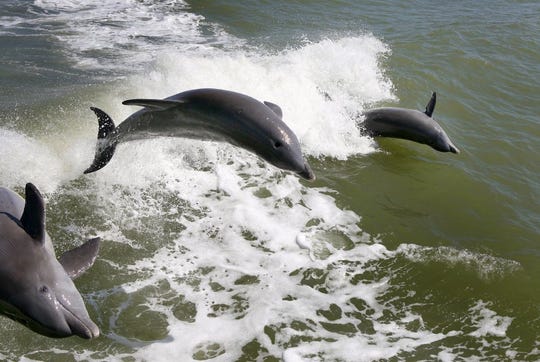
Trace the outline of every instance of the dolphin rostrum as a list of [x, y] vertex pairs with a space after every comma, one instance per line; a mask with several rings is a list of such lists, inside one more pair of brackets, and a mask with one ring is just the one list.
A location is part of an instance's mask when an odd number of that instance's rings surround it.
[[445, 152], [460, 153], [459, 149], [453, 144], [443, 129], [432, 117], [436, 102], [436, 93], [434, 92], [424, 112], [410, 109], [387, 107], [370, 110], [363, 113], [364, 118], [363, 127], [369, 135], [375, 136], [399, 138], [409, 140], [428, 145], [440, 152]]
[[135, 99], [123, 101], [123, 105], [135, 105], [145, 107], [132, 114], [117, 127], [106, 113], [95, 107], [91, 108], [97, 116], [99, 124], [97, 148], [93, 164], [83, 173], [90, 173], [98, 170], [105, 166], [113, 156], [117, 144], [133, 140], [157, 137], [182, 137], [194, 139], [227, 142], [252, 152], [278, 168], [295, 172], [305, 179], [312, 180], [316, 177], [302, 155], [299, 141], [294, 133], [282, 120], [282, 111], [280, 107], [270, 102], [262, 102], [243, 94], [221, 89], [195, 89], [180, 93], [164, 99]]
[[49, 337], [58, 338], [75, 335], [88, 339], [99, 336], [99, 329], [89, 316], [82, 298], [72, 280], [92, 266], [98, 254], [100, 239], [95, 238], [76, 248], [65, 253], [57, 260], [50, 238], [45, 229], [45, 203], [37, 188], [29, 182], [25, 187], [26, 201], [11, 190], [0, 187], [0, 313], [26, 326], [35, 332]]

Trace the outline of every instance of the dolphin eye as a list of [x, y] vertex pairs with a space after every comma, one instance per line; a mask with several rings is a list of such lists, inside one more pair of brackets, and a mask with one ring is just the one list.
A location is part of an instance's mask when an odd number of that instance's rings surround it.
[[39, 288], [39, 292], [42, 293], [48, 293], [49, 289], [47, 286], [43, 286]]
[[275, 141], [274, 144], [274, 148], [277, 148], [275, 149], [282, 147], [283, 145], [281, 141]]

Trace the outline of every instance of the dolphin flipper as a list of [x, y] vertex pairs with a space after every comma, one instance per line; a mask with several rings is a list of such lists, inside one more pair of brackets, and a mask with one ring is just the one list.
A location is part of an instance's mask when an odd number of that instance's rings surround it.
[[283, 113], [281, 108], [276, 104], [266, 101], [262, 102], [275, 113], [278, 117], [283, 118]]
[[155, 99], [154, 99], [132, 99], [121, 102], [126, 105], [135, 105], [153, 109], [156, 110], [163, 110], [177, 106], [186, 102], [179, 100]]
[[21, 224], [26, 233], [34, 239], [41, 242], [45, 242], [45, 204], [42, 196], [37, 188], [31, 183], [27, 183], [25, 189], [25, 199], [26, 199], [23, 213], [20, 219]]
[[83, 244], [62, 254], [58, 260], [70, 278], [75, 279], [81, 275], [93, 265], [98, 255], [100, 244], [100, 238], [98, 237], [89, 240]]
[[433, 91], [432, 96], [426, 107], [425, 114], [430, 117], [432, 117], [432, 113], [433, 114], [436, 102], [436, 92], [434, 92]]

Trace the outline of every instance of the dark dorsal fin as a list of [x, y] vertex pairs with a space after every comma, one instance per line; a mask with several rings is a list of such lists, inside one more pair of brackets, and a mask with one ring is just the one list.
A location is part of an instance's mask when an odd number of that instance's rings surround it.
[[98, 254], [100, 245], [100, 238], [98, 237], [89, 240], [80, 246], [66, 252], [60, 256], [59, 261], [70, 278], [74, 279], [81, 275], [94, 264]]
[[163, 110], [183, 104], [184, 102], [180, 100], [155, 99], [131, 99], [122, 102], [122, 104], [127, 105], [135, 105], [153, 109], [156, 110]]
[[45, 240], [45, 203], [38, 189], [31, 183], [27, 183], [25, 188], [26, 200], [24, 210], [20, 220], [22, 227], [26, 232], [29, 235], [35, 240], [43, 243]]
[[264, 104], [268, 107], [280, 118], [284, 117], [283, 116], [283, 113], [281, 108], [276, 104], [266, 101], [264, 101]]
[[436, 92], [434, 92], [433, 91], [432, 96], [426, 107], [425, 114], [431, 118], [435, 107], [436, 101]]

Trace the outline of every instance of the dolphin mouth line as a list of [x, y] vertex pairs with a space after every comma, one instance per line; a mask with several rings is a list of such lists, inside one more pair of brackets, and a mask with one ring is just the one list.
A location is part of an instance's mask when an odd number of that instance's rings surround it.
[[4, 310], [3, 312], [7, 317], [24, 325], [26, 326], [30, 325], [26, 315], [21, 312], [16, 308], [14, 309], [18, 312], [16, 312]]
[[[79, 322], [81, 326], [83, 326], [84, 337], [90, 339], [98, 336], [99, 334], [95, 335], [92, 330], [87, 324], [88, 323], [84, 321], [63, 304], [58, 298], [57, 300], [59, 304], [63, 309], [65, 311], [77, 321]], [[68, 322], [68, 326], [69, 326], [71, 331], [73, 332], [73, 330], [70, 324]]]
[[[29, 321], [33, 319], [21, 311], [18, 307], [13, 304], [9, 303], [5, 303], [4, 301], [0, 300], [0, 306], [2, 309], [2, 313], [8, 317], [9, 318], [22, 324], [26, 326], [28, 326], [32, 323]], [[40, 324], [39, 321], [38, 324]]]
[[308, 181], [312, 181], [311, 182], [316, 180], [316, 176], [307, 162], [304, 162], [304, 169], [301, 171], [297, 172], [297, 174]]

